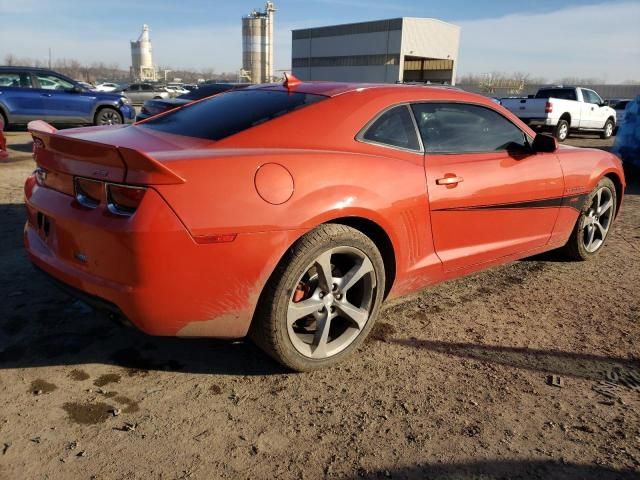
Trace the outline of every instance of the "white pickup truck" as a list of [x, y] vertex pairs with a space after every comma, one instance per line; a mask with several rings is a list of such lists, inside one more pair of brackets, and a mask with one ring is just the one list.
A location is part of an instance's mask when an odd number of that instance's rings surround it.
[[533, 128], [540, 128], [553, 130], [555, 137], [562, 143], [569, 135], [570, 131], [599, 131], [602, 138], [609, 138], [613, 134], [616, 124], [616, 111], [609, 107], [595, 91], [579, 87], [560, 87], [547, 87], [540, 89], [533, 98], [505, 98], [501, 100], [501, 104]]

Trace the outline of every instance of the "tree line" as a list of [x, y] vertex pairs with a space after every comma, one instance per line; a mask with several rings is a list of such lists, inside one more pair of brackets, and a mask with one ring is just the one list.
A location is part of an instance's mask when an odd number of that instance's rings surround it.
[[[130, 70], [121, 68], [117, 63], [94, 62], [89, 64], [73, 59], [57, 58], [49, 62], [44, 60], [18, 57], [12, 54], [7, 54], [4, 58], [4, 66], [28, 66], [46, 68], [56, 71], [76, 80], [91, 83], [96, 83], [107, 81], [122, 83], [131, 81]], [[185, 69], [176, 69], [168, 67], [161, 67], [158, 73], [158, 79], [164, 80], [164, 70], [168, 70], [167, 81], [172, 81], [175, 77], [186, 83], [196, 82], [201, 79], [208, 80], [237, 81], [237, 73], [227, 72], [217, 73], [212, 69], [189, 70]]]

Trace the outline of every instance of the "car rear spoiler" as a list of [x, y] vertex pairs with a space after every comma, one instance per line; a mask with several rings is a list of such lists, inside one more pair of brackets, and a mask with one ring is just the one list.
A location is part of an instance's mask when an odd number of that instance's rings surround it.
[[33, 138], [34, 144], [33, 152], [36, 162], [42, 167], [72, 175], [134, 185], [172, 184], [185, 183], [185, 180], [160, 162], [145, 153], [135, 149], [90, 141], [60, 134], [56, 128], [41, 120], [29, 122], [28, 129]]

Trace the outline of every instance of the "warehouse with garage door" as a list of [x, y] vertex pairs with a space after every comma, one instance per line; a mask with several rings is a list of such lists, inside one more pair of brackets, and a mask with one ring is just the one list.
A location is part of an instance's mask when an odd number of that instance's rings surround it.
[[460, 27], [436, 19], [404, 17], [385, 20], [311, 28], [292, 31], [292, 73], [301, 80], [314, 80], [393, 83], [398, 82], [424, 82], [454, 85], [460, 38]]

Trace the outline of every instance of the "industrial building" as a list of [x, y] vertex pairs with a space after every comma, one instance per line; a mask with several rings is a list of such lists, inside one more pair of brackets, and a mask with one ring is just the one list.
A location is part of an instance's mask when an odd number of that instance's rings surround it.
[[321, 80], [394, 83], [399, 82], [428, 82], [454, 85], [459, 47], [460, 27], [436, 19], [404, 17], [394, 19], [293, 30], [292, 35], [292, 73], [301, 80]]
[[130, 73], [132, 80], [137, 81], [157, 81], [157, 70], [153, 63], [152, 54], [152, 48], [149, 33], [149, 26], [145, 24], [137, 41], [131, 41], [131, 49], [132, 63]]
[[254, 10], [248, 15], [242, 18], [242, 36], [243, 52], [241, 77], [253, 83], [265, 83], [273, 81], [273, 49], [274, 13], [276, 10], [273, 3], [269, 1], [266, 3], [264, 13]]

